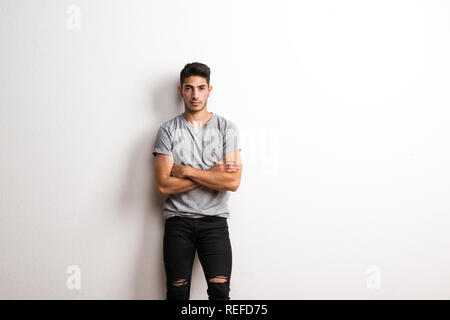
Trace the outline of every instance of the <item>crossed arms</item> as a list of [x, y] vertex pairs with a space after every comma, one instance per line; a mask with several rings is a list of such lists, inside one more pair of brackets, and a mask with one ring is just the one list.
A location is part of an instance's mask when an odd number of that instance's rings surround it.
[[211, 189], [221, 191], [226, 190], [235, 192], [238, 188], [240, 184], [242, 168], [242, 162], [239, 150], [224, 154], [223, 160], [219, 161], [215, 166], [207, 170], [198, 169], [180, 164], [174, 165], [172, 157], [164, 154], [157, 154], [155, 161], [155, 180], [158, 191], [162, 195], [174, 194], [189, 191], [202, 185]]

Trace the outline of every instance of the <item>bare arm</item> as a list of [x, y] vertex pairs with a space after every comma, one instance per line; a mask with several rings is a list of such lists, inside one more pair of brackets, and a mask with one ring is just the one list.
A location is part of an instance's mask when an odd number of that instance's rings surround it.
[[234, 183], [235, 181], [235, 172], [230, 172], [224, 171], [220, 167], [224, 165], [217, 165], [212, 168], [208, 170], [204, 170], [193, 168], [189, 168], [186, 176], [194, 181], [207, 187], [214, 190], [222, 191], [227, 190], [231, 191], [235, 191], [236, 188]]
[[[200, 184], [214, 190], [222, 191], [226, 190], [235, 192], [240, 184], [242, 169], [242, 163], [239, 151], [235, 151], [224, 155], [223, 160], [208, 170], [203, 170], [179, 165], [173, 166], [172, 175], [180, 177], [187, 177]], [[223, 164], [224, 160], [226, 164]]]
[[158, 191], [161, 195], [166, 195], [180, 193], [185, 192], [191, 190], [200, 186], [200, 184], [190, 179], [186, 178], [180, 178], [171, 176], [171, 171], [173, 164], [173, 159], [169, 155], [161, 154], [157, 154], [155, 161], [155, 180]]

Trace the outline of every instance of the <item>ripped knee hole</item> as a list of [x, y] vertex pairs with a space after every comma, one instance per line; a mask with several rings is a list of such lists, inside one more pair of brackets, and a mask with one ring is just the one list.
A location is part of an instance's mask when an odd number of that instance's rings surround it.
[[175, 281], [171, 284], [173, 284], [173, 286], [178, 287], [184, 286], [188, 284], [188, 281], [186, 279], [183, 279]]
[[225, 276], [219, 276], [209, 279], [209, 282], [216, 283], [226, 283], [228, 280], [229, 279]]

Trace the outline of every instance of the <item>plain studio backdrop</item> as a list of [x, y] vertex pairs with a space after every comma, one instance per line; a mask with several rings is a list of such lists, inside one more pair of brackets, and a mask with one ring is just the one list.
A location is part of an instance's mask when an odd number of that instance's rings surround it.
[[[0, 299], [165, 299], [165, 276], [162, 257], [163, 201], [155, 189], [152, 150], [159, 125], [185, 111], [177, 90], [180, 70], [188, 63], [198, 61], [210, 65], [212, 90], [207, 109], [225, 117], [238, 125], [242, 143], [243, 174], [239, 190], [231, 195], [229, 224], [233, 253], [230, 299], [450, 299], [450, 142], [450, 51], [450, 5], [448, 1], [117, 1], [107, 0], [35, 1], [0, 0], [0, 122], [0, 196]], [[207, 299], [207, 283], [196, 255], [192, 279], [191, 299]]]

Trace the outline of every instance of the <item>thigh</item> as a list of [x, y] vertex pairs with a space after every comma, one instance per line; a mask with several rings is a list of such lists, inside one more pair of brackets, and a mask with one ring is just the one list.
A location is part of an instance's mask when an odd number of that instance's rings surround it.
[[208, 217], [200, 219], [198, 231], [197, 246], [198, 255], [207, 280], [208, 280], [214, 277], [223, 276], [230, 278], [232, 266], [232, 249], [229, 235], [227, 219], [218, 217]]
[[165, 226], [163, 250], [165, 268], [168, 281], [175, 281], [181, 279], [189, 280], [191, 276], [192, 268], [195, 255], [195, 241], [193, 231], [193, 225], [190, 218], [174, 217], [166, 219]]

